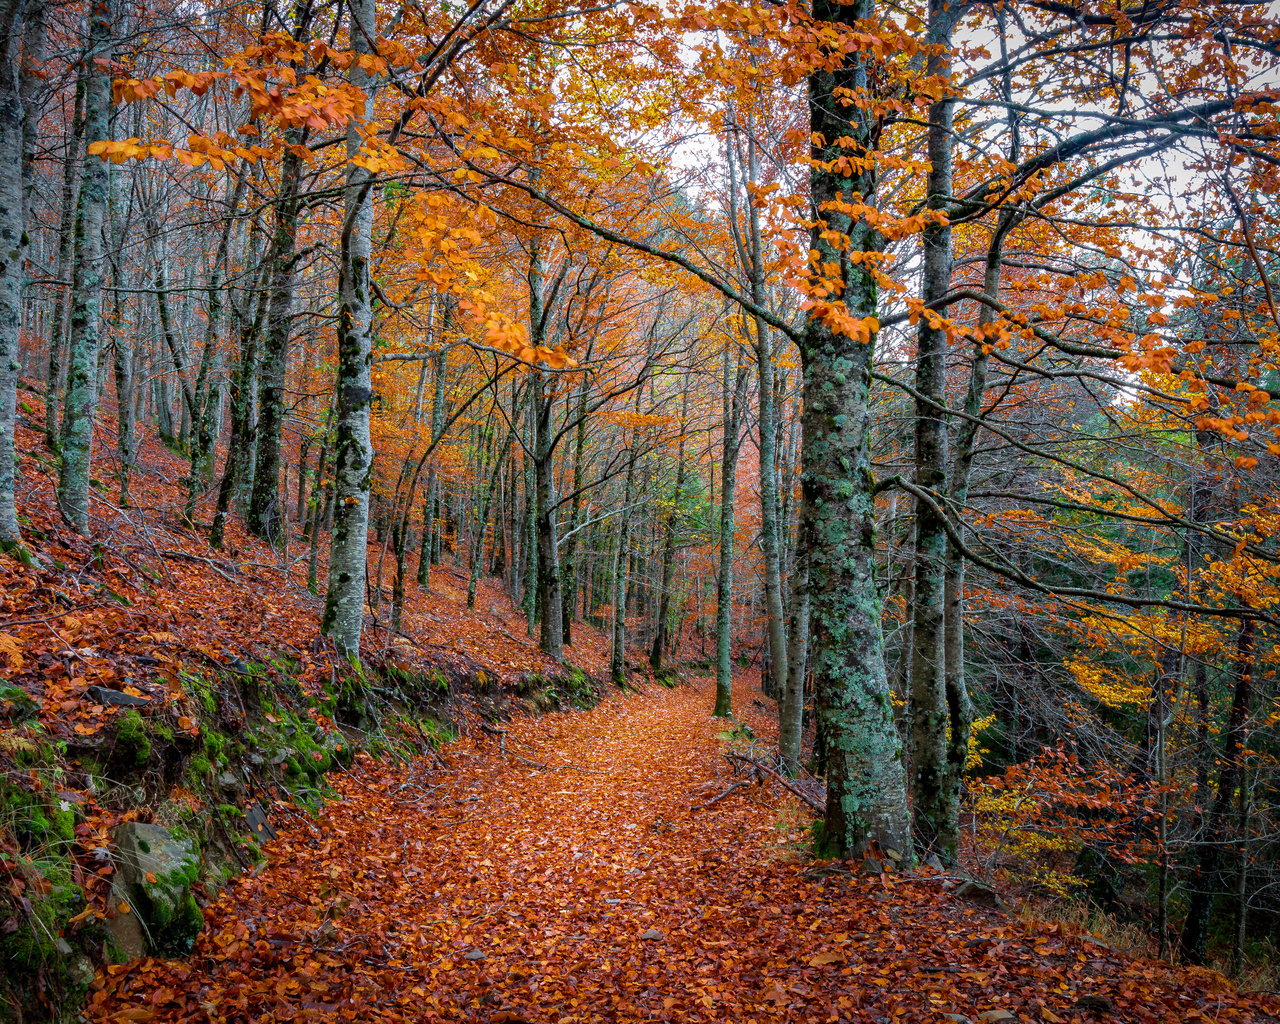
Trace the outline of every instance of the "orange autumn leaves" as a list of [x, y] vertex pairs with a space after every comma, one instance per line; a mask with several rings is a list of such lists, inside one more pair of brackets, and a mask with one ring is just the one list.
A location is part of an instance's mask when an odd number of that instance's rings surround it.
[[730, 780], [714, 724], [705, 718], [708, 679], [691, 687], [612, 699], [588, 714], [558, 714], [511, 723], [504, 750], [479, 731], [445, 751], [450, 771], [419, 764], [395, 770], [368, 761], [337, 783], [343, 798], [314, 819], [289, 816], [264, 871], [239, 879], [206, 913], [210, 925], [189, 965], [148, 960], [109, 969], [95, 984], [90, 1017], [105, 1022], [143, 1011], [162, 1021], [438, 1020], [551, 1021], [942, 1021], [944, 1013], [1001, 1014], [1028, 1021], [1079, 1020], [1081, 999], [1103, 999], [1132, 1021], [1268, 1020], [1279, 1008], [1265, 997], [1235, 994], [1214, 975], [1133, 961], [1061, 926], [1016, 922], [953, 900], [940, 877], [863, 879], [836, 864], [802, 863], [794, 855], [807, 819], [794, 805], [754, 788], [695, 813], [693, 789], [716, 790]]

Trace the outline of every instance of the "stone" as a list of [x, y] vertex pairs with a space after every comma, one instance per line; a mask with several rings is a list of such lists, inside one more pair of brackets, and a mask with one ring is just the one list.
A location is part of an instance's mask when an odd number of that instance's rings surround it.
[[231, 772], [227, 771], [222, 773], [218, 777], [218, 783], [224, 790], [234, 790], [240, 788], [240, 783], [236, 776]]
[[253, 801], [246, 810], [246, 823], [259, 841], [272, 840], [277, 838], [277, 832], [270, 824], [266, 813], [257, 801]]
[[859, 873], [863, 875], [872, 876], [877, 876], [885, 870], [885, 865], [874, 857], [869, 857], [864, 860]]
[[[111, 834], [116, 846], [115, 854], [116, 872], [113, 883], [112, 907], [125, 902], [132, 912], [128, 914], [117, 914], [116, 920], [135, 917], [148, 949], [164, 954], [183, 954], [190, 950], [204, 923], [203, 917], [190, 891], [190, 886], [199, 876], [201, 860], [194, 842], [180, 838], [158, 825], [127, 821], [112, 829]], [[137, 944], [127, 921], [120, 922], [117, 940], [124, 952], [132, 953], [125, 940]]]
[[974, 904], [1003, 913], [1009, 913], [1009, 908], [994, 889], [984, 884], [971, 880], [965, 880], [955, 891], [954, 895], [958, 898]]
[[96, 685], [92, 685], [87, 688], [86, 693], [99, 704], [106, 706], [140, 707], [149, 705], [151, 702], [149, 698], [127, 694]]
[[902, 860], [902, 856], [900, 852], [894, 849], [889, 848], [885, 848], [884, 852], [888, 859], [896, 864], [901, 864]]
[[958, 1024], [972, 1024], [971, 1018], [963, 1014], [946, 1012], [941, 1014], [944, 1019]]
[[945, 873], [945, 867], [936, 853], [931, 853], [924, 863], [926, 866], [939, 873]]
[[656, 929], [650, 929], [641, 934], [640, 939], [648, 941], [655, 941], [660, 940], [664, 937], [662, 932]]
[[1013, 1013], [1003, 1009], [993, 1009], [985, 1012], [978, 1015], [977, 1020], [981, 1024], [994, 1024], [994, 1022], [1017, 1019]]
[[256, 767], [260, 767], [265, 764], [265, 760], [262, 755], [255, 752], [252, 752], [248, 754], [246, 759], [248, 763]]
[[483, 950], [474, 949], [464, 954], [463, 958], [469, 961], [477, 961], [485, 959], [487, 955]]

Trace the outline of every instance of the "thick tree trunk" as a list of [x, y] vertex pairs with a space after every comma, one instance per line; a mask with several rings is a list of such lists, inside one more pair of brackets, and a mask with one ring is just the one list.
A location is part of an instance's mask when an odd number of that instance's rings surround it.
[[[62, 429], [62, 461], [58, 487], [58, 507], [68, 523], [82, 535], [88, 536], [88, 514], [90, 459], [97, 400], [96, 380], [100, 326], [102, 279], [102, 233], [108, 186], [106, 161], [86, 152], [76, 216], [76, 255], [73, 288], [69, 368]], [[111, 74], [107, 67], [112, 58], [112, 10], [107, 3], [92, 5], [89, 16], [89, 37], [85, 61], [86, 70], [85, 131], [88, 144], [109, 139], [109, 108], [111, 96]]]
[[[322, 629], [349, 660], [358, 664], [363, 615], [369, 500], [373, 455], [370, 433], [372, 338], [372, 318], [370, 268], [373, 216], [372, 174], [354, 162], [363, 141], [359, 130], [372, 115], [376, 80], [354, 63], [351, 81], [365, 92], [367, 99], [363, 117], [352, 120], [347, 133], [348, 162], [341, 249], [338, 339], [339, 357], [337, 435], [335, 450], [335, 510], [328, 582]], [[374, 0], [350, 0], [353, 48], [359, 56], [371, 55], [377, 50]]]
[[[884, 663], [880, 598], [875, 579], [875, 492], [869, 453], [871, 373], [875, 334], [867, 322], [865, 337], [840, 334], [814, 309], [806, 322], [800, 345], [804, 366], [802, 549], [808, 553], [817, 711], [825, 752], [828, 803], [816, 846], [827, 856], [860, 854], [873, 842], [909, 858], [911, 850], [910, 821], [900, 742], [893, 720]], [[874, 145], [870, 111], [841, 102], [840, 95], [865, 96], [869, 86], [870, 55], [855, 51], [831, 70], [814, 71], [807, 80], [811, 130], [815, 140], [809, 185], [818, 220], [811, 232], [810, 247], [817, 252], [817, 264], [841, 267], [841, 305], [856, 321], [876, 315], [878, 290], [867, 263], [850, 260], [848, 255], [878, 251], [879, 236], [865, 218], [855, 221], [840, 209], [852, 194], [871, 206], [876, 186], [870, 153]], [[873, 14], [869, 0], [848, 5], [819, 0], [813, 11], [818, 20], [836, 22], [849, 31]], [[836, 170], [850, 158], [857, 159], [864, 169], [846, 178]], [[832, 240], [835, 232], [848, 237], [847, 249]]]

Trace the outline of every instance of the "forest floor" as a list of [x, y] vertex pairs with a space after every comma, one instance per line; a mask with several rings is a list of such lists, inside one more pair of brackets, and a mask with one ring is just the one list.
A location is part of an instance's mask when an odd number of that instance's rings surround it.
[[[706, 809], [697, 807], [731, 784], [722, 723], [709, 719], [711, 680], [680, 687], [609, 698], [594, 710], [518, 719], [505, 737], [457, 742], [445, 750], [448, 769], [421, 762], [401, 768], [364, 760], [336, 784], [342, 796], [313, 820], [299, 817], [269, 846], [266, 870], [239, 878], [207, 913], [208, 925], [190, 962], [143, 960], [100, 975], [89, 1009], [93, 1020], [453, 1020], [505, 1022], [750, 1021], [1275, 1021], [1280, 1001], [1236, 993], [1220, 975], [1130, 957], [1060, 925], [1022, 921], [956, 900], [945, 875], [864, 876], [801, 856], [807, 817], [787, 794], [751, 786]], [[735, 701], [764, 734], [768, 717], [751, 709], [752, 692], [741, 683]]]
[[[279, 838], [265, 845], [266, 859], [211, 901], [196, 949], [185, 961], [142, 959], [99, 972], [86, 1015], [97, 1021], [467, 1020], [500, 1022], [671, 1021], [1275, 1021], [1280, 1001], [1235, 991], [1220, 975], [1130, 957], [1069, 926], [1017, 920], [955, 899], [955, 880], [939, 875], [871, 876], [804, 857], [809, 812], [779, 788], [750, 786], [703, 808], [733, 782], [724, 722], [711, 721], [712, 681], [694, 677], [674, 690], [646, 685], [638, 695], [614, 692], [592, 711], [516, 718], [502, 737], [475, 730], [442, 751], [447, 763], [358, 760], [350, 771], [330, 776], [339, 796], [315, 817], [277, 805]], [[183, 668], [286, 653], [304, 685], [329, 681], [333, 667], [318, 637], [319, 601], [307, 593], [299, 549], [275, 552], [233, 527], [224, 553], [181, 522], [183, 459], [148, 436], [143, 440], [129, 509], [113, 500], [111, 408], [101, 413], [91, 519], [97, 547], [67, 530], [53, 507], [55, 468], [40, 439], [40, 403], [31, 389], [21, 393], [19, 506], [37, 566], [0, 555], [0, 680], [24, 689], [47, 736], [83, 744], [110, 733], [115, 711], [89, 698], [92, 685], [146, 694], [155, 714], [184, 728]], [[549, 669], [497, 581], [483, 579], [476, 611], [466, 609], [463, 570], [447, 565], [434, 569], [430, 593], [410, 583], [405, 638], [372, 633], [382, 653], [428, 664], [456, 655], [490, 666], [504, 679]], [[772, 716], [744, 675], [735, 688], [735, 707], [766, 745], [774, 734]], [[607, 664], [607, 642], [590, 627], [578, 626], [571, 661], [597, 674]], [[85, 850], [115, 821], [89, 795]], [[208, 498], [196, 518], [208, 523]]]

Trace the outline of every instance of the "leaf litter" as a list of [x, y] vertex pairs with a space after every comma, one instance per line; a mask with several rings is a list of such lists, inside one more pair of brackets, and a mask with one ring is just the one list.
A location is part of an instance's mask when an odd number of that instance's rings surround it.
[[[1062, 925], [1020, 921], [952, 899], [943, 876], [871, 876], [799, 856], [809, 812], [777, 786], [752, 786], [705, 810], [693, 810], [705, 790], [733, 782], [710, 708], [709, 680], [608, 700], [589, 713], [559, 713], [510, 723], [503, 743], [481, 731], [448, 747], [448, 772], [424, 761], [398, 767], [365, 757], [335, 783], [340, 796], [315, 818], [294, 814], [266, 850], [266, 868], [237, 879], [205, 910], [207, 926], [187, 963], [145, 959], [100, 973], [86, 1013], [94, 1021], [490, 1021], [494, 1022], [751, 1021], [1275, 1021], [1280, 1003], [1264, 995], [1239, 993], [1219, 974], [1128, 957]], [[751, 692], [741, 683], [738, 704], [746, 708]]]

